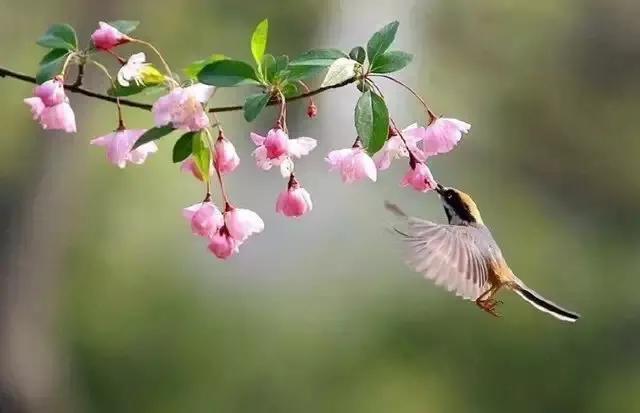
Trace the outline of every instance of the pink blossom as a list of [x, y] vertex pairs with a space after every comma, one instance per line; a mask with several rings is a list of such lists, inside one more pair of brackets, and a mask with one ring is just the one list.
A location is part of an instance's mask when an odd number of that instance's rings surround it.
[[223, 226], [220, 230], [215, 233], [210, 239], [210, 243], [208, 246], [209, 250], [219, 259], [226, 259], [235, 253], [237, 253], [239, 245], [238, 242], [231, 237], [227, 229]]
[[134, 164], [143, 164], [149, 154], [157, 152], [158, 148], [154, 142], [148, 142], [132, 150], [133, 146], [138, 139], [146, 130], [119, 130], [107, 135], [96, 138], [90, 141], [90, 144], [101, 146], [106, 148], [107, 155], [107, 159], [112, 163], [120, 168], [124, 168], [127, 162]]
[[287, 189], [279, 195], [276, 205], [276, 212], [281, 213], [288, 217], [299, 217], [312, 210], [312, 203], [309, 192], [307, 190], [300, 186], [299, 182], [292, 175]]
[[295, 139], [290, 139], [283, 129], [279, 128], [275, 128], [268, 131], [267, 136], [262, 136], [252, 132], [250, 135], [254, 143], [258, 146], [252, 155], [256, 158], [257, 166], [264, 170], [269, 170], [273, 165], [280, 166], [282, 176], [286, 177], [290, 175], [293, 169], [293, 164], [292, 157], [299, 158], [306, 155], [317, 146], [317, 142], [314, 138], [302, 137]]
[[209, 125], [209, 120], [203, 107], [214, 92], [213, 87], [200, 84], [196, 84], [185, 88], [177, 87], [172, 90], [166, 95], [159, 98], [153, 105], [152, 110], [154, 117], [155, 125], [159, 127], [171, 124], [174, 128], [195, 131], [201, 130]]
[[194, 234], [209, 238], [213, 237], [218, 230], [224, 225], [224, 220], [222, 214], [212, 202], [202, 202], [183, 209], [183, 215], [191, 224], [191, 229]]
[[[197, 180], [203, 181], [203, 177], [200, 170], [195, 162], [192, 157], [188, 157], [181, 165], [181, 171], [191, 173]], [[209, 171], [209, 175], [212, 176], [215, 170], [210, 166]]]
[[465, 122], [456, 119], [448, 118], [436, 118], [431, 124], [426, 127], [423, 136], [423, 149], [427, 156], [449, 152], [455, 147], [462, 137], [462, 135], [468, 133], [471, 125]]
[[[402, 136], [396, 133], [388, 139], [383, 147], [375, 156], [375, 162], [379, 170], [384, 170], [389, 168], [392, 161], [401, 157], [409, 157], [409, 152], [406, 147], [408, 146], [414, 156], [420, 160], [425, 161], [425, 154], [419, 149], [417, 145], [423, 138], [424, 128], [419, 128], [415, 123], [402, 130]], [[402, 139], [403, 136], [406, 141], [406, 146]]]
[[129, 38], [114, 27], [104, 22], [99, 22], [99, 28], [95, 30], [91, 36], [91, 40], [96, 48], [102, 50], [109, 50], [118, 45], [128, 42]]
[[367, 177], [375, 182], [377, 178], [377, 173], [376, 166], [372, 158], [367, 154], [363, 148], [359, 147], [349, 148], [331, 151], [325, 159], [330, 165], [330, 171], [338, 170], [341, 174], [343, 182], [348, 183], [359, 181]]
[[224, 214], [224, 221], [231, 237], [239, 243], [243, 242], [252, 234], [261, 232], [264, 228], [264, 222], [256, 213], [250, 210], [230, 207]]
[[30, 107], [32, 114], [34, 120], [38, 120], [43, 129], [60, 130], [67, 132], [76, 132], [76, 125], [74, 113], [65, 94], [62, 78], [60, 76], [45, 82], [34, 89], [34, 97], [24, 99], [24, 102]]
[[234, 145], [221, 134], [214, 145], [215, 155], [215, 165], [221, 173], [229, 173], [235, 170], [240, 161], [236, 151]]
[[402, 180], [401, 185], [405, 187], [410, 186], [414, 189], [421, 192], [426, 192], [433, 189], [436, 185], [432, 175], [427, 165], [421, 162], [415, 162], [409, 169]]

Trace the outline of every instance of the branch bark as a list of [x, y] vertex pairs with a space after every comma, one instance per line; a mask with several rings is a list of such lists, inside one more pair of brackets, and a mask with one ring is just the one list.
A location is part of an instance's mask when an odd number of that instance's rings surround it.
[[[115, 97], [100, 93], [84, 88], [76, 82], [73, 84], [66, 84], [65, 89], [73, 93], [77, 93], [89, 97], [109, 102], [116, 103]], [[354, 77], [337, 84], [323, 87], [286, 99], [289, 102], [306, 98], [322, 93], [328, 90], [340, 88], [355, 82], [358, 78]], [[28, 83], [37, 84], [35, 77], [23, 73], [0, 67], [0, 77], [7, 77], [20, 80]], [[120, 105], [125, 106], [132, 107], [150, 111], [153, 105], [120, 98]], [[243, 105], [235, 105], [231, 106], [225, 106], [213, 107], [208, 110], [211, 113], [230, 112], [243, 110]], [[267, 105], [271, 106], [279, 103], [279, 99], [271, 99]]]

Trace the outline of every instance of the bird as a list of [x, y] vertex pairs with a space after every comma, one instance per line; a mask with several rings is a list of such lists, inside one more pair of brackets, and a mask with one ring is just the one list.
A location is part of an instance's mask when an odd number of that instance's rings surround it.
[[440, 224], [407, 215], [396, 205], [386, 200], [385, 204], [386, 208], [405, 222], [407, 231], [394, 227], [393, 230], [403, 238], [407, 252], [407, 263], [412, 269], [457, 295], [469, 300], [473, 300], [479, 308], [496, 317], [500, 316], [495, 307], [503, 302], [495, 299], [497, 293], [502, 289], [511, 290], [538, 310], [547, 313], [560, 320], [573, 323], [579, 319], [580, 314], [567, 310], [552, 302], [528, 287], [516, 276], [507, 263], [497, 243], [482, 219], [477, 205], [469, 195], [453, 187], [445, 187], [438, 183], [434, 189], [440, 197], [449, 224]]

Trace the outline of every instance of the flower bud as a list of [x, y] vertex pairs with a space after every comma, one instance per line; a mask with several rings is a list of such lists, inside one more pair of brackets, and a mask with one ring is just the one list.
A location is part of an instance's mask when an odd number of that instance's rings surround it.
[[235, 170], [240, 161], [236, 151], [234, 145], [221, 134], [214, 145], [215, 155], [215, 165], [221, 173], [229, 173]]

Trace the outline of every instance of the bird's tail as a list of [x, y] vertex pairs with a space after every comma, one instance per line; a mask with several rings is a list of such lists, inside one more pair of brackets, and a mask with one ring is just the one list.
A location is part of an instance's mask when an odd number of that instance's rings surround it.
[[561, 320], [573, 323], [581, 316], [576, 313], [567, 310], [544, 298], [534, 291], [523, 285], [518, 285], [514, 287], [514, 291], [521, 297], [537, 309], [552, 315], [552, 316]]

